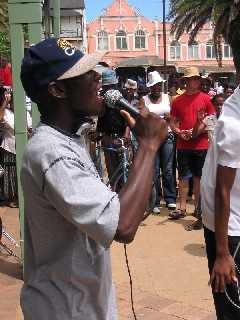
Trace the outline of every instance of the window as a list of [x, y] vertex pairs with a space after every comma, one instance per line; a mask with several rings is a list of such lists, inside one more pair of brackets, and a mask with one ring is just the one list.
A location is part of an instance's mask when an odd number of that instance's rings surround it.
[[206, 45], [206, 58], [216, 58], [216, 52], [213, 40], [209, 40]]
[[127, 42], [126, 33], [123, 31], [119, 31], [116, 35], [116, 46], [117, 50], [126, 50], [127, 48]]
[[232, 49], [228, 44], [224, 44], [224, 53], [223, 51], [224, 55], [224, 58], [232, 58], [233, 57], [232, 53]]
[[197, 42], [195, 41], [191, 41], [190, 43], [189, 41], [188, 48], [188, 59], [199, 59], [199, 47]]
[[106, 32], [104, 31], [102, 31], [98, 33], [98, 50], [108, 50], [109, 48], [108, 40], [108, 36]]
[[138, 30], [135, 34], [135, 48], [138, 49], [144, 49], [146, 48], [145, 33], [143, 30]]
[[180, 45], [178, 41], [175, 40], [171, 42], [170, 47], [170, 59], [174, 60], [179, 59], [180, 59], [180, 49], [181, 49]]

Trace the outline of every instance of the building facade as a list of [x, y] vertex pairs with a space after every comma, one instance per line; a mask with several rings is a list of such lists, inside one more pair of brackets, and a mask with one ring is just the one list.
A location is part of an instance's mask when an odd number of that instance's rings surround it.
[[[84, 0], [61, 0], [60, 3], [60, 37], [65, 38], [63, 39], [69, 40], [79, 49], [85, 53], [87, 52], [87, 45], [86, 41], [87, 37], [86, 32], [86, 15], [85, 4]], [[50, 15], [52, 31], [53, 33], [53, 0], [50, 0]]]
[[[103, 60], [107, 65], [114, 68], [118, 63], [130, 58], [145, 56], [149, 56], [150, 62], [152, 57], [164, 59], [164, 48], [163, 25], [157, 18], [151, 21], [142, 15], [139, 9], [132, 6], [125, 0], [114, 0], [112, 4], [105, 9], [103, 7], [100, 17], [87, 24], [87, 49], [89, 53], [95, 52], [107, 49], [108, 53]], [[232, 52], [230, 46], [226, 43], [222, 42], [223, 50], [223, 67], [220, 69], [217, 64], [215, 48], [213, 44], [213, 28], [210, 22], [206, 23], [203, 28], [198, 34], [195, 40], [190, 43], [189, 36], [187, 32], [182, 35], [179, 40], [175, 39], [174, 35], [170, 34], [171, 23], [165, 23], [166, 29], [166, 60], [170, 63], [175, 64], [179, 73], [183, 73], [186, 67], [193, 66], [198, 67], [200, 72], [211, 76], [214, 82], [217, 80], [223, 84], [230, 83], [234, 84], [235, 72], [232, 57]]]

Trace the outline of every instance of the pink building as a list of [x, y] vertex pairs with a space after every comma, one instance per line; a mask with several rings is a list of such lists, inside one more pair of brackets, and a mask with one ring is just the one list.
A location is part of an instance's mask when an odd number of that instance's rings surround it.
[[[140, 13], [140, 10], [128, 4], [127, 0], [115, 0], [107, 9], [103, 9], [101, 16], [87, 25], [87, 36], [88, 52], [94, 52], [102, 50], [110, 51], [105, 57], [103, 61], [111, 67], [116, 68], [118, 63], [125, 61], [131, 58], [143, 57], [144, 56], [149, 58], [149, 66], [152, 66], [151, 61], [155, 58], [164, 59], [163, 24], [157, 19], [150, 21]], [[185, 68], [189, 66], [196, 66], [202, 74], [210, 74], [214, 81], [218, 80], [223, 83], [234, 83], [235, 71], [232, 59], [232, 54], [230, 46], [225, 43], [222, 44], [223, 48], [223, 67], [219, 69], [216, 59], [215, 49], [213, 45], [212, 37], [213, 31], [210, 21], [204, 27], [191, 44], [189, 41], [189, 36], [186, 32], [178, 41], [170, 33], [170, 23], [166, 23], [166, 55], [167, 65], [175, 65], [179, 73], [183, 73]], [[163, 73], [163, 66], [158, 66], [157, 70]], [[168, 68], [168, 72], [173, 68]]]

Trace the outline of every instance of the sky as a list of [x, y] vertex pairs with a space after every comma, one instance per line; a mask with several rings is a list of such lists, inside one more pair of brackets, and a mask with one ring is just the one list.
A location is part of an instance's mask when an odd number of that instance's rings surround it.
[[[162, 0], [127, 0], [128, 3], [133, 6], [139, 8], [142, 15], [146, 17], [150, 20], [154, 20], [155, 16], [161, 21], [162, 21]], [[85, 0], [86, 14], [87, 18], [87, 22], [92, 22], [94, 19], [99, 17], [101, 13], [101, 9], [106, 8], [113, 3], [114, 0]], [[165, 5], [166, 10], [166, 14], [168, 13], [169, 5], [170, 0], [166, 0]]]

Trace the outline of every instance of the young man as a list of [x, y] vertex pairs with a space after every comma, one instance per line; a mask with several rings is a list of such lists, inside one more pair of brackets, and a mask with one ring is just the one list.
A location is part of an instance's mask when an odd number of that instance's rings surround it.
[[101, 60], [103, 53], [84, 54], [67, 41], [60, 39], [50, 38], [29, 48], [22, 62], [21, 77], [22, 83], [27, 95], [32, 101], [36, 102], [42, 118], [25, 149], [21, 172], [21, 181], [23, 189], [25, 205], [25, 250], [24, 283], [21, 295], [21, 304], [25, 320], [53, 320], [72, 319], [117, 320], [117, 315], [111, 271], [109, 248], [113, 240], [124, 243], [129, 243], [133, 240], [145, 210], [149, 198], [156, 152], [167, 135], [167, 123], [146, 109], [142, 110], [135, 123], [128, 113], [122, 112], [132, 129], [139, 142], [138, 150], [133, 166], [126, 183], [118, 195], [102, 183], [85, 147], [84, 137], [76, 135], [78, 118], [101, 115], [103, 111], [103, 98], [97, 94], [101, 87], [101, 76], [91, 69]]
[[185, 71], [183, 78], [186, 86], [186, 91], [181, 95], [173, 100], [170, 116], [171, 116], [170, 122], [170, 126], [173, 132], [177, 133], [177, 157], [178, 167], [179, 189], [179, 193], [180, 207], [176, 210], [172, 211], [169, 216], [172, 220], [186, 217], [186, 203], [188, 192], [189, 178], [193, 177], [194, 187], [195, 205], [197, 208], [200, 190], [200, 180], [203, 166], [208, 147], [208, 137], [206, 132], [201, 134], [196, 138], [192, 140], [192, 130], [197, 118], [197, 110], [201, 107], [205, 108], [206, 116], [215, 112], [209, 96], [198, 90], [201, 80], [201, 76], [200, 76], [197, 68], [193, 67], [188, 67]]
[[[240, 88], [238, 87], [233, 93], [225, 102], [220, 116], [214, 130], [214, 138], [211, 147], [208, 152], [204, 166], [201, 181], [201, 191], [202, 217], [204, 228], [204, 232], [210, 277], [209, 284], [211, 284], [217, 317], [218, 320], [231, 320], [240, 319], [240, 313], [239, 292], [236, 274], [240, 277], [240, 251], [235, 252], [240, 241], [240, 204], [239, 200], [240, 190], [240, 153], [239, 149], [240, 141]], [[227, 295], [225, 294], [225, 287]]]
[[[102, 115], [98, 118], [97, 127], [97, 131], [95, 134], [96, 137], [98, 133], [101, 137], [101, 145], [106, 148], [116, 148], [119, 142], [118, 141], [119, 138], [123, 139], [126, 144], [130, 142], [130, 130], [123, 116], [117, 108], [112, 108], [104, 104], [104, 111]], [[123, 98], [130, 102], [129, 96], [126, 90], [118, 87], [118, 81], [115, 70], [108, 70], [102, 73], [102, 87], [103, 85], [102, 95], [104, 95], [107, 91], [112, 90], [118, 90], [122, 94]], [[104, 151], [106, 166], [109, 180], [113, 176], [121, 162], [122, 158], [119, 153], [115, 152]]]

